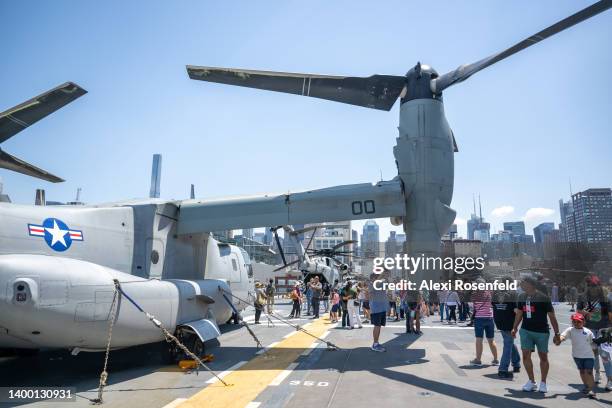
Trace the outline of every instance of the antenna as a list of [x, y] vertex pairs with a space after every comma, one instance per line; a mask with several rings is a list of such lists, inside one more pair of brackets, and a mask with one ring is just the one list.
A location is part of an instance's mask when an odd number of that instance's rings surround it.
[[80, 202], [80, 197], [82, 189], [83, 188], [79, 187], [77, 189], [75, 202]]
[[476, 214], [475, 198], [474, 192], [473, 194], [473, 213], [475, 217]]
[[479, 209], [480, 219], [480, 223], [483, 223], [482, 213], [482, 209], [481, 204], [480, 193], [479, 196]]
[[572, 190], [571, 177], [569, 177], [569, 182], [570, 198], [573, 195]]
[[194, 184], [191, 184], [190, 198], [193, 199], [195, 199], [195, 189]]

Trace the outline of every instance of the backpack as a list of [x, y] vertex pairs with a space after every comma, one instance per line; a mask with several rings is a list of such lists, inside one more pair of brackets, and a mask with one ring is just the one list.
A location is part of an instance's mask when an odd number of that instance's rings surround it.
[[267, 296], [273, 296], [274, 294], [275, 289], [273, 284], [271, 283], [269, 283], [266, 287], [266, 288], [265, 292]]

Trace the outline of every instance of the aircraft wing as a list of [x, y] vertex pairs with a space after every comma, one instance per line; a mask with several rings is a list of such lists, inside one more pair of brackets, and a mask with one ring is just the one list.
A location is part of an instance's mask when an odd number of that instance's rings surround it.
[[71, 82], [67, 82], [59, 86], [1, 113], [0, 114], [0, 144], [24, 129], [73, 101], [87, 92], [76, 84]]
[[269, 194], [256, 196], [206, 200], [187, 200], [180, 202], [177, 232], [183, 234], [224, 230], [275, 226], [350, 220], [403, 216], [405, 214], [404, 197], [400, 180], [384, 181], [374, 184], [368, 183], [338, 186], [301, 192], [281, 194]]

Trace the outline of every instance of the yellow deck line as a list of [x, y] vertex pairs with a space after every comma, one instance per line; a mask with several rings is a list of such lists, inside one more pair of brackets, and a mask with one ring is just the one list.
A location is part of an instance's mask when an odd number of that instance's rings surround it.
[[[231, 385], [226, 387], [218, 381], [210, 385], [180, 404], [177, 408], [199, 408], [203, 407], [218, 408], [243, 408], [252, 401], [282, 372], [302, 354], [316, 339], [302, 332], [298, 333], [283, 340], [263, 354], [258, 355], [235, 371], [224, 377], [224, 381]], [[321, 336], [329, 327], [328, 320], [319, 319], [304, 327], [315, 336]]]

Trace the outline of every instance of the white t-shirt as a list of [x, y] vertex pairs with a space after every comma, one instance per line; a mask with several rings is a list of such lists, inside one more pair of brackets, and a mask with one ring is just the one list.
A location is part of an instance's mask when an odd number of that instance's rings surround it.
[[571, 339], [572, 347], [572, 356], [575, 358], [594, 358], [593, 350], [592, 347], [593, 335], [592, 331], [586, 328], [578, 329], [573, 327], [569, 327], [560, 335], [567, 339]]

